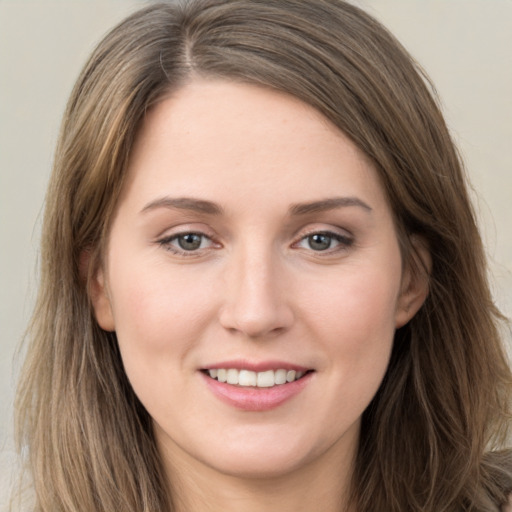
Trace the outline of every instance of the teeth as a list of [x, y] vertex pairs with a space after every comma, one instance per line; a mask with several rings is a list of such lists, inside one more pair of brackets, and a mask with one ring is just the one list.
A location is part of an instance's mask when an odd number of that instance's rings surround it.
[[306, 373], [300, 371], [281, 369], [275, 371], [271, 370], [260, 372], [255, 372], [247, 370], [239, 370], [231, 368], [229, 369], [211, 369], [207, 371], [211, 378], [216, 379], [220, 382], [247, 387], [254, 387], [267, 388], [292, 382], [301, 378]]
[[257, 384], [257, 377], [256, 372], [245, 370], [241, 370], [239, 373], [238, 384], [241, 386], [256, 386]]
[[278, 385], [284, 384], [288, 381], [286, 379], [287, 371], [283, 369], [280, 369], [275, 372], [274, 381], [275, 379], [275, 384]]
[[238, 384], [239, 380], [239, 372], [235, 369], [228, 369], [227, 372], [227, 383], [230, 384]]
[[257, 375], [257, 387], [272, 387], [276, 384], [275, 383], [274, 371], [270, 370], [269, 371], [261, 372], [260, 371]]

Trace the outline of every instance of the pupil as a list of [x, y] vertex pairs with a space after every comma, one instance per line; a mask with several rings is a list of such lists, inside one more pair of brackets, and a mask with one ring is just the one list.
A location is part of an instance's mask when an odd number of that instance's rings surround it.
[[196, 234], [192, 233], [188, 233], [190, 234], [183, 235], [178, 238], [178, 242], [180, 247], [185, 250], [194, 250], [199, 248], [201, 244], [201, 235]]
[[309, 244], [312, 249], [319, 251], [325, 250], [329, 248], [331, 243], [331, 237], [327, 235], [323, 234], [314, 234], [309, 237]]

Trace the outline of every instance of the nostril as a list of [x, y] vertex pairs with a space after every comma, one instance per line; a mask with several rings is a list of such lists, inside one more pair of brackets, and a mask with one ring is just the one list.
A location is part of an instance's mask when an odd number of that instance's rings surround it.
[[284, 310], [284, 308], [275, 307], [271, 309], [266, 310], [262, 308], [257, 311], [251, 312], [247, 310], [238, 313], [235, 311], [224, 311], [220, 317], [220, 322], [223, 327], [232, 334], [242, 334], [249, 338], [254, 339], [269, 337], [276, 337], [286, 332], [293, 323], [293, 317], [292, 313]]

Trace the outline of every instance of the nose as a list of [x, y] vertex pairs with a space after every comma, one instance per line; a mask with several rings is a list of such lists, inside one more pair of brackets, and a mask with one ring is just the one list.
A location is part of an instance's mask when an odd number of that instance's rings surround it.
[[239, 255], [235, 255], [227, 267], [224, 283], [226, 288], [221, 292], [224, 296], [220, 313], [220, 323], [226, 329], [235, 333], [240, 333], [251, 338], [262, 338], [276, 335], [285, 331], [291, 326], [294, 320], [293, 310], [289, 301], [284, 274], [279, 267], [277, 257], [273, 257], [270, 251], [266, 254], [257, 253], [253, 250]]

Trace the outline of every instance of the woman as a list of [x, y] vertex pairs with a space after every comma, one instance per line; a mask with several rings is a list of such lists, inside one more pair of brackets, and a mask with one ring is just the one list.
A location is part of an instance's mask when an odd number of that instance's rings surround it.
[[425, 79], [405, 51], [383, 27], [360, 10], [339, 0], [295, 1], [201, 0], [151, 5], [124, 21], [101, 42], [79, 78], [66, 112], [48, 196], [43, 233], [41, 290], [31, 329], [31, 342], [18, 396], [19, 445], [26, 445], [38, 511], [232, 510], [415, 511], [500, 510], [512, 488], [510, 452], [503, 451], [508, 432], [511, 375], [497, 330], [501, 317], [492, 304], [485, 275], [485, 261], [458, 156]]

